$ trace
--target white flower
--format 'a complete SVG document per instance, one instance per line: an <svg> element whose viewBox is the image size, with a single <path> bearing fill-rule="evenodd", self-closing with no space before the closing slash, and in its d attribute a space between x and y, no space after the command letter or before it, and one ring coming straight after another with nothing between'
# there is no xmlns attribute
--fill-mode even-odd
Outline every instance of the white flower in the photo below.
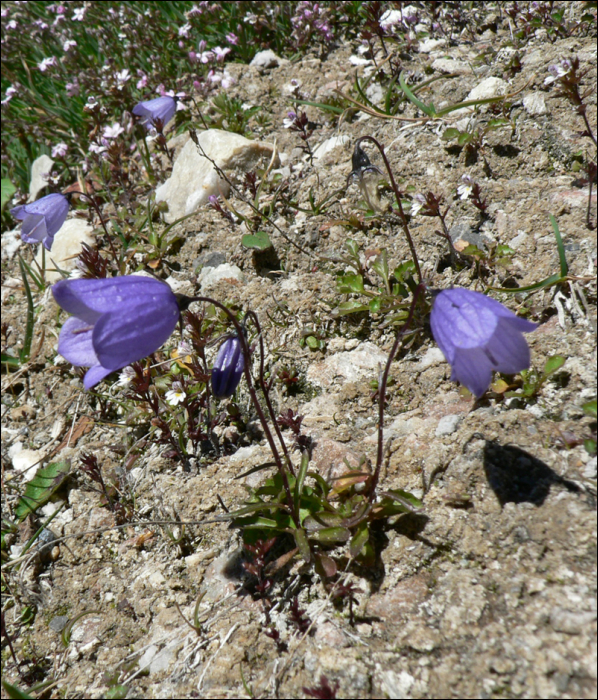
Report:
<svg viewBox="0 0 598 700"><path fill-rule="evenodd" d="M172 389L166 392L165 397L166 400L170 405L175 406L183 402L186 397L186 394L183 389L181 384L178 382L173 382Z"/></svg>
<svg viewBox="0 0 598 700"><path fill-rule="evenodd" d="M86 9L86 7L75 8L73 15L73 20L76 21L83 21L85 15Z"/></svg>
<svg viewBox="0 0 598 700"><path fill-rule="evenodd" d="M2 106L3 105L7 104L18 91L15 87L11 85L7 89L5 99L1 101Z"/></svg>
<svg viewBox="0 0 598 700"><path fill-rule="evenodd" d="M178 35L181 37L188 38L189 34L191 30L191 25L188 23L179 28L178 31Z"/></svg>
<svg viewBox="0 0 598 700"><path fill-rule="evenodd" d="M457 187L457 193L462 201L468 199L471 194L473 187L469 184L462 184Z"/></svg>
<svg viewBox="0 0 598 700"><path fill-rule="evenodd" d="M118 84L119 88L123 86L130 78L130 72L128 69L124 69L124 70L117 72L115 76Z"/></svg>
<svg viewBox="0 0 598 700"><path fill-rule="evenodd" d="M76 46L77 46L77 41L73 40L68 40L64 42L63 47L63 51L67 52L72 48Z"/></svg>
<svg viewBox="0 0 598 700"><path fill-rule="evenodd" d="M52 56L53 57L43 59L38 65L38 67L41 72L45 72L49 67L57 65L57 61L56 57Z"/></svg>
<svg viewBox="0 0 598 700"><path fill-rule="evenodd" d="M113 139L117 138L120 134L124 133L124 129L118 122L111 125L113 126L108 126L104 128L103 137L107 139Z"/></svg>
<svg viewBox="0 0 598 700"><path fill-rule="evenodd" d="M416 216L426 202L425 197L421 194L414 194L411 204L410 215L412 216Z"/></svg>
<svg viewBox="0 0 598 700"><path fill-rule="evenodd" d="M126 366L121 370L117 384L121 386L126 386L130 384L133 379L136 375L135 370L130 366Z"/></svg>

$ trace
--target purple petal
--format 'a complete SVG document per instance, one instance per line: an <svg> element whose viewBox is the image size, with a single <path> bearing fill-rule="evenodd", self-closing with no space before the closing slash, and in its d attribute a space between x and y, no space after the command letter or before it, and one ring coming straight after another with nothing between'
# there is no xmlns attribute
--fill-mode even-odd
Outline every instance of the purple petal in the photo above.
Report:
<svg viewBox="0 0 598 700"><path fill-rule="evenodd" d="M118 312L103 314L95 325L93 333L93 346L102 366L113 370L121 368L154 352L167 340L176 327L180 314L175 295L171 291L169 296L152 294L121 308Z"/></svg>
<svg viewBox="0 0 598 700"><path fill-rule="evenodd" d="M479 399L485 393L489 386L492 378L492 368L490 359L488 358L483 349L457 349L454 360L451 364L452 368L452 372L451 379L459 382L466 387Z"/></svg>
<svg viewBox="0 0 598 700"><path fill-rule="evenodd" d="M50 251L54 235L60 230L68 214L70 203L67 197L59 193L53 193L35 202L15 207L11 210L11 214L16 218L24 221L21 235L23 240L28 243L38 243L43 240L45 247Z"/></svg>
<svg viewBox="0 0 598 700"><path fill-rule="evenodd" d="M86 390L89 390L107 376L112 373L113 370L107 369L99 365L95 365L90 368L85 375L84 380L84 386Z"/></svg>
<svg viewBox="0 0 598 700"><path fill-rule="evenodd" d="M25 243L34 244L42 242L48 236L45 217L40 214L29 214L23 221L23 225L21 229L21 238Z"/></svg>
<svg viewBox="0 0 598 700"><path fill-rule="evenodd" d="M495 333L487 345L486 352L492 364L493 369L508 374L514 374L530 367L530 349L520 330L513 327L512 319L501 318L499 322Z"/></svg>
<svg viewBox="0 0 598 700"><path fill-rule="evenodd" d="M175 99L169 96L165 96L146 101L141 102L134 107L132 111L135 115L141 117L141 123L148 129L159 119L164 127L172 118L176 111L176 103Z"/></svg>
<svg viewBox="0 0 598 700"><path fill-rule="evenodd" d="M99 361L93 348L92 337L93 326L86 322L75 317L70 317L64 324L61 330L58 345L58 353L75 366L91 366L99 363Z"/></svg>
<svg viewBox="0 0 598 700"><path fill-rule="evenodd" d="M213 394L217 398L222 398L233 395L241 379L244 372L244 358L239 337L233 336L224 341L219 350L213 367L211 377Z"/></svg>
<svg viewBox="0 0 598 700"><path fill-rule="evenodd" d="M97 321L102 313L107 313L126 308L141 301L149 306L176 305L176 297L168 285L154 278L135 275L114 278L62 280L52 285L52 292L57 303L66 311L92 324Z"/></svg>

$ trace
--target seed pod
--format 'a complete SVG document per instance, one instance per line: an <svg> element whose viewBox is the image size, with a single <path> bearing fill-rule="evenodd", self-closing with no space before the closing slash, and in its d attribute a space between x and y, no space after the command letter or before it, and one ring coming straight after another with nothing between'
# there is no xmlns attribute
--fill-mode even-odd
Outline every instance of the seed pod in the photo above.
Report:
<svg viewBox="0 0 598 700"><path fill-rule="evenodd" d="M217 398L223 398L231 396L235 391L240 381L244 371L244 358L239 337L233 336L226 339L222 344L218 352L212 371L212 387L213 395Z"/></svg>

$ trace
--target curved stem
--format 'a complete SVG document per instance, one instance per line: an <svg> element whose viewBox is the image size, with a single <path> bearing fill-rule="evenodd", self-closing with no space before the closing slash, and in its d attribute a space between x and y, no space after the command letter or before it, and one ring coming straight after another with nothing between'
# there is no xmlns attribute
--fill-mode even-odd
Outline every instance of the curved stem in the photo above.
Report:
<svg viewBox="0 0 598 700"><path fill-rule="evenodd" d="M294 476L294 471L285 441L284 440L280 428L276 419L276 415L270 399L269 390L266 386L264 380L264 353L263 338L260 324L257 315L250 309L246 315L251 317L257 329L260 346L260 369L258 375L259 381L270 416L278 438L286 458L289 470Z"/></svg>
<svg viewBox="0 0 598 700"><path fill-rule="evenodd" d="M374 137L368 136L361 136L356 143L356 147L365 141L369 141L376 145L381 154L390 179L391 185L394 192L397 203L402 226L406 237L415 266L418 278L418 282L421 284L423 280L418 258L410 231L408 225L407 219L402 206L400 192L396 184L393 173L382 146Z"/></svg>
<svg viewBox="0 0 598 700"><path fill-rule="evenodd" d="M283 485L287 496L287 502L295 525L299 528L300 524L299 516L296 511L288 479L287 468L277 449L271 430L257 396L250 372L250 350L241 325L232 312L223 304L211 298L198 296L187 298L189 303L193 301L209 303L215 305L226 313L236 330L244 357L244 372L248 388L252 401L257 412L272 453L277 465L283 481ZM261 363L261 371L263 371L263 344L261 343L262 358ZM263 380L260 373L261 382Z"/></svg>
<svg viewBox="0 0 598 700"><path fill-rule="evenodd" d="M402 337L412 321L414 314L416 305L420 294L425 288L424 284L420 283L414 293L408 317L406 322L398 331L387 361L378 389L379 403L378 438L376 467L369 488L369 495L370 503L373 503L381 469L383 458L383 442L384 408L387 382L391 364L396 354Z"/></svg>

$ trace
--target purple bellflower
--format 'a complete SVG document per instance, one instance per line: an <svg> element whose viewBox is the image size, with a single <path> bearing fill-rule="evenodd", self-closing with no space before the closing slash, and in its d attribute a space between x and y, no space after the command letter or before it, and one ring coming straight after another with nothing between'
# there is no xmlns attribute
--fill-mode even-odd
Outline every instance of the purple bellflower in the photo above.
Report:
<svg viewBox="0 0 598 700"><path fill-rule="evenodd" d="M226 339L220 347L212 371L212 389L213 393L216 398L223 398L231 396L235 391L240 382L244 372L244 357L241 346L241 343L238 336L233 336Z"/></svg>
<svg viewBox="0 0 598 700"><path fill-rule="evenodd" d="M42 242L47 250L51 250L52 245L55 235L65 222L70 205L68 196L58 193L52 193L32 203L17 206L9 211L16 219L24 221L21 231L21 238L25 243L36 244Z"/></svg>
<svg viewBox="0 0 598 700"><path fill-rule="evenodd" d="M157 350L169 337L176 327L180 314L176 296L167 284L153 278L132 275L112 278L62 280L53 285L52 290L56 302L66 311L73 314L64 324L61 330L58 345L58 353L74 365L90 367L84 378L84 386L88 390L112 372L143 358Z"/></svg>
<svg viewBox="0 0 598 700"><path fill-rule="evenodd" d="M535 330L538 325L517 316L499 302L480 293L461 288L455 288L442 291L435 297L431 314L431 327L434 338L453 369L451 379L464 385L479 399L490 386L493 369L510 375L530 367L530 351L523 334Z"/></svg>
<svg viewBox="0 0 598 700"><path fill-rule="evenodd" d="M134 115L139 116L144 127L148 130L155 126L156 121L159 120L163 128L172 119L176 111L176 100L170 96L163 96L147 101L143 101L136 105L132 111Z"/></svg>

